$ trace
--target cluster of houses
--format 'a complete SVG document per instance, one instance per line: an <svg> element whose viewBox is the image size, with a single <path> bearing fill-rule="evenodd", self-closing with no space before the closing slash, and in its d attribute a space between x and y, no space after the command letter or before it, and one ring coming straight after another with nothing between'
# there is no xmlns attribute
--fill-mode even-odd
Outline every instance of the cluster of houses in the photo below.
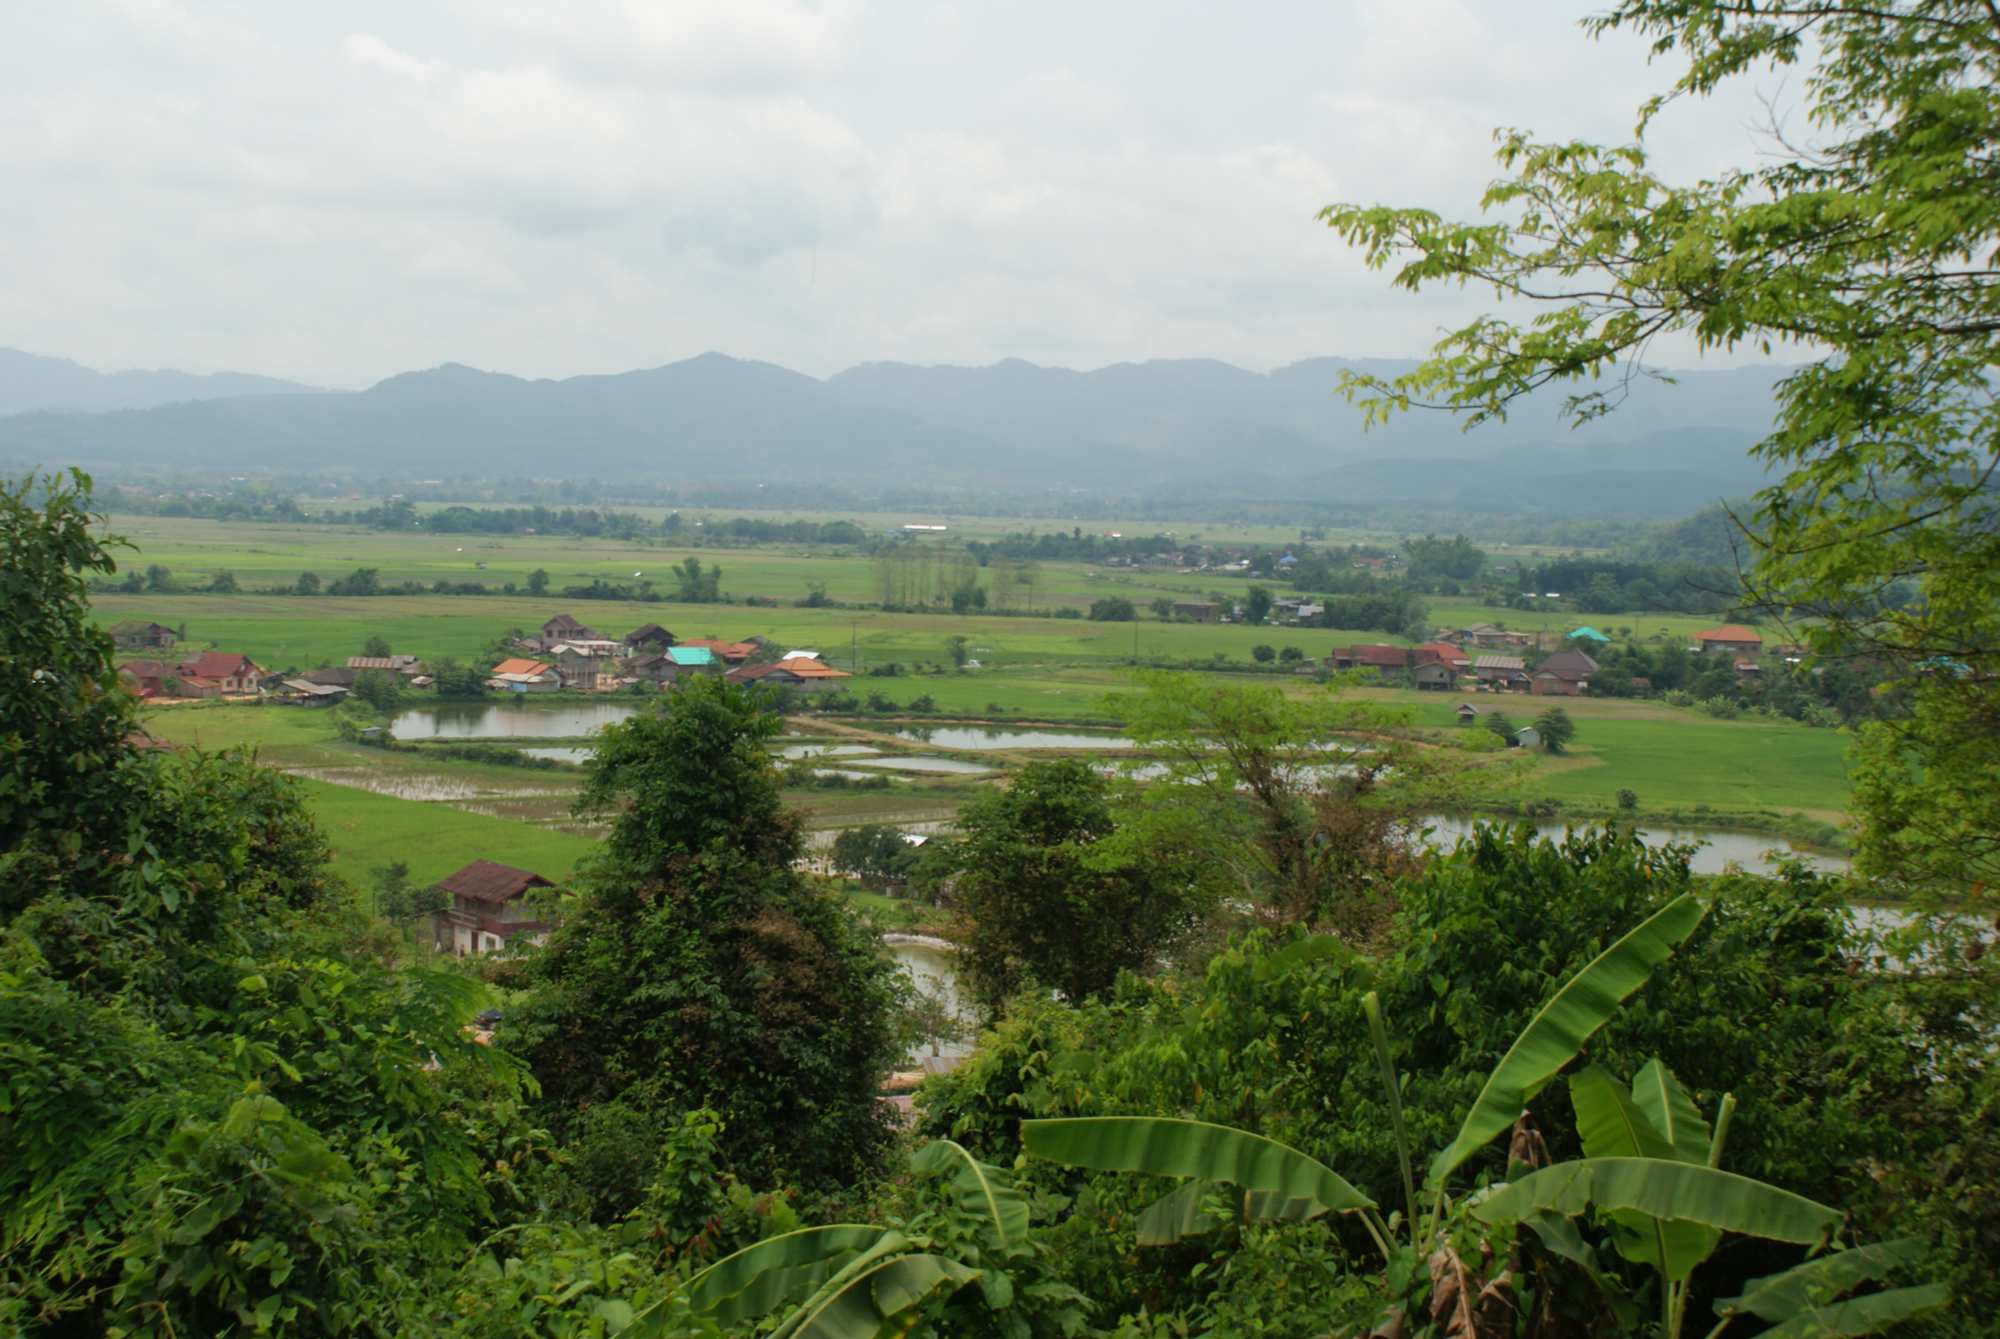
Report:
<svg viewBox="0 0 2000 1339"><path fill-rule="evenodd" d="M803 692L829 691L843 686L852 675L825 663L816 650L781 651L760 635L737 642L708 639L681 640L657 624L647 624L619 638L605 638L567 614L557 614L535 634L518 639L513 648L521 653L495 664L484 682L490 690L503 693L604 692L643 682L665 686L692 675L718 676L737 684L758 684ZM343 664L296 673L274 674L241 653L212 651L171 659L132 659L119 666L120 678L140 698L262 697L296 705L330 705L349 697L361 675L371 672L395 674L410 688L427 688L434 682L423 661L414 655L353 656ZM111 630L122 650L172 647L181 634L157 624L131 623Z"/></svg>
<svg viewBox="0 0 2000 1339"><path fill-rule="evenodd" d="M1479 624L1444 634L1436 640L1408 648L1384 644L1338 647L1324 662L1332 670L1373 669L1383 681L1427 691L1524 692L1533 695L1578 696L1588 693L1590 678L1599 666L1588 650L1608 645L1610 637L1591 627L1580 627L1563 635L1564 647L1544 656L1532 655L1539 639L1490 624ZM1726 625L1694 634L1691 649L1697 654L1730 657L1739 676L1760 674L1761 635L1745 625ZM1779 646L1775 653L1794 665L1805 654L1799 646ZM1645 680L1635 680L1636 687L1646 687Z"/></svg>
<svg viewBox="0 0 2000 1339"><path fill-rule="evenodd" d="M636 682L668 686L684 677L699 675L719 676L732 683L765 685L807 692L834 690L852 675L824 663L816 650L775 651L767 639L756 635L739 642L705 639L681 640L657 624L647 624L618 639L604 638L565 613L546 621L538 633L518 639L513 648L524 653L495 665L486 686L500 692L606 691Z"/></svg>

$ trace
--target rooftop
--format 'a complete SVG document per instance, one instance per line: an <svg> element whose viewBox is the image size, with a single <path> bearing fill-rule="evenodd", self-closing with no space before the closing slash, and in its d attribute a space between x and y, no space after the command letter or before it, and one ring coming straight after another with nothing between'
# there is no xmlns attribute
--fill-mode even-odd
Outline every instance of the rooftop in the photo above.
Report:
<svg viewBox="0 0 2000 1339"><path fill-rule="evenodd" d="M536 873L481 859L477 860L440 880L437 886L448 893L475 901L497 904L517 899L530 887L553 886L550 881Z"/></svg>

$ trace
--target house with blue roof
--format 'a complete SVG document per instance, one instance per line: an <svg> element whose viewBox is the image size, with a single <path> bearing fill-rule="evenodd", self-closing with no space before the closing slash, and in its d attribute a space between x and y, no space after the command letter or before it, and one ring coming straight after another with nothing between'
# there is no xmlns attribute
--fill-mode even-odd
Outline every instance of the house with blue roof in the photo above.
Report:
<svg viewBox="0 0 2000 1339"><path fill-rule="evenodd" d="M1611 640L1609 636L1597 630L1593 627L1585 625L1566 634L1567 639L1592 642L1601 645L1608 645Z"/></svg>

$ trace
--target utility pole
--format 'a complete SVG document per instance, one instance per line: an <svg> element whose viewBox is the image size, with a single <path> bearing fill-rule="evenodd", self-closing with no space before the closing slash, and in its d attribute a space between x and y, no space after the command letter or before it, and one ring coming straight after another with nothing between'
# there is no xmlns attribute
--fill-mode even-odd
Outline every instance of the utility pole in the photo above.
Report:
<svg viewBox="0 0 2000 1339"><path fill-rule="evenodd" d="M860 673L858 657L858 622L851 622L850 672L856 675Z"/></svg>

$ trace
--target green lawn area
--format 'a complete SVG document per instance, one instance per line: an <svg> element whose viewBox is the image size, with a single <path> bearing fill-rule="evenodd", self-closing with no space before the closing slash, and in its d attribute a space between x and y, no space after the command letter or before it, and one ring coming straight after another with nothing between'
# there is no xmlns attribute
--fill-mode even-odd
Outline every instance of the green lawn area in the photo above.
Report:
<svg viewBox="0 0 2000 1339"><path fill-rule="evenodd" d="M1842 758L1850 737L1841 732L1789 724L1717 721L1688 714L1687 720L1579 720L1578 735L1567 758L1551 759L1514 793L1521 798L1551 797L1568 801L1612 805L1620 788L1633 789L1645 809L1684 808L1802 811L1828 821L1845 809L1850 795Z"/></svg>
<svg viewBox="0 0 2000 1339"><path fill-rule="evenodd" d="M477 858L535 871L560 883L578 860L597 845L594 839L519 822L467 812L445 804L410 801L331 783L299 779L310 808L334 850L334 868L362 890L370 887L369 871L394 859L409 863L413 880L420 885L435 881Z"/></svg>

